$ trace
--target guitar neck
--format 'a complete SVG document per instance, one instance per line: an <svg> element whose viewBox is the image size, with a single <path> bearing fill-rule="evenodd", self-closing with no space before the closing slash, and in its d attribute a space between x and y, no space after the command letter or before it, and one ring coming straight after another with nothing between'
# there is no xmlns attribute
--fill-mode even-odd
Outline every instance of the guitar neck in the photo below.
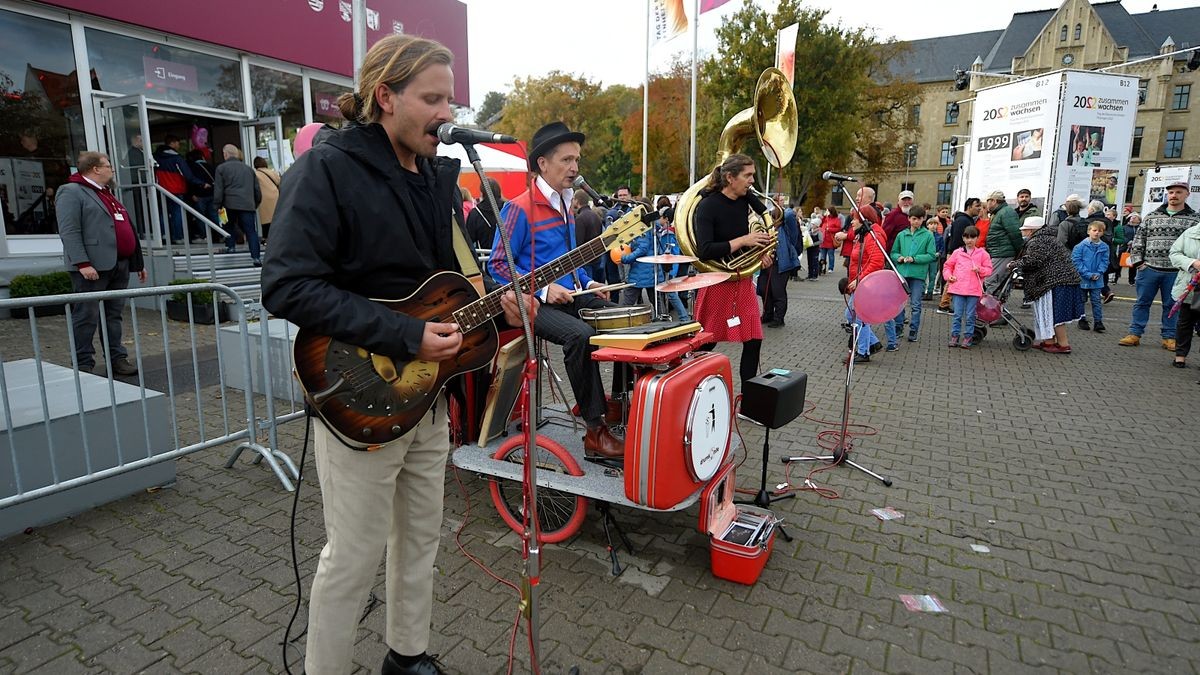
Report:
<svg viewBox="0 0 1200 675"><path fill-rule="evenodd" d="M538 267L532 272L522 276L516 281L522 295L535 292L604 254L608 246L602 236L589 241L547 264ZM504 294L513 288L510 282L454 312L454 319L464 334L500 315L503 311L500 299Z"/></svg>

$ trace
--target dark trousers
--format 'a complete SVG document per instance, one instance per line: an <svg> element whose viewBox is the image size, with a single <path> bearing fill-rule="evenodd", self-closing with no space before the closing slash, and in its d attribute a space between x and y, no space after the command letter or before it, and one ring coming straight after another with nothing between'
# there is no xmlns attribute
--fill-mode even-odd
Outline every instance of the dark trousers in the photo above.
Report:
<svg viewBox="0 0 1200 675"><path fill-rule="evenodd" d="M256 261L261 261L261 255L260 242L256 225L256 211L240 210L225 208L228 217L227 230L230 234L225 241L227 252L233 252L236 248L234 233L239 228L243 231L250 250L251 258Z"/></svg>
<svg viewBox="0 0 1200 675"><path fill-rule="evenodd" d="M1176 328L1176 343L1175 356L1180 357L1186 357L1189 353L1196 325L1200 322L1200 312L1191 308L1189 303L1185 303L1180 308Z"/></svg>
<svg viewBox="0 0 1200 675"><path fill-rule="evenodd" d="M820 258L821 250L815 245L806 249L808 273L807 279L817 279L820 271Z"/></svg>
<svg viewBox="0 0 1200 675"><path fill-rule="evenodd" d="M767 321L774 320L783 321L787 312L788 302L786 288L787 274L779 271L778 264L776 263L770 267L762 270L758 276L757 292L763 299L763 316Z"/></svg>
<svg viewBox="0 0 1200 675"><path fill-rule="evenodd" d="M596 348L589 343L589 338L596 333L595 329L577 317L581 308L598 308L615 306L614 304L590 294L576 297L571 303L558 305L545 303L539 309L534 328L535 336L564 347L564 364L571 387L580 410L580 415L590 427L602 424L607 405L598 362L591 361L591 354Z"/></svg>
<svg viewBox="0 0 1200 675"><path fill-rule="evenodd" d="M99 301L72 303L72 332L74 337L76 357L80 368L89 370L95 366L95 351L93 340L98 325L100 309ZM127 289L129 281L129 261L123 258L113 269L99 272L99 278L93 281L85 279L77 270L69 272L74 292L86 292ZM122 346L122 315L126 300L121 298L104 301L104 317L109 349L109 363L128 358L127 350Z"/></svg>

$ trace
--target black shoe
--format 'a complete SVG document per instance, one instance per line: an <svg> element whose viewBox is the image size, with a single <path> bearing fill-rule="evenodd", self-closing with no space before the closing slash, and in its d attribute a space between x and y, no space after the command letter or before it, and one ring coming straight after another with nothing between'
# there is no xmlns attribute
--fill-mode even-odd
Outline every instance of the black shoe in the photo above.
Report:
<svg viewBox="0 0 1200 675"><path fill-rule="evenodd" d="M1098 321L1094 325L1094 332L1099 333L1103 333L1107 330L1105 326L1102 322Z"/></svg>
<svg viewBox="0 0 1200 675"><path fill-rule="evenodd" d="M760 322L763 324L769 324L775 320L773 316L762 315L760 318Z"/></svg>
<svg viewBox="0 0 1200 675"><path fill-rule="evenodd" d="M785 324L782 319L777 319L767 323L767 328L782 328Z"/></svg>
<svg viewBox="0 0 1200 675"><path fill-rule="evenodd" d="M1111 292L1107 292L1109 293L1104 294L1102 300L1102 304L1107 304L1111 302L1114 298L1115 294Z"/></svg>
<svg viewBox="0 0 1200 675"><path fill-rule="evenodd" d="M1078 320L1078 327L1080 330L1087 331L1091 330L1091 326L1086 318Z"/></svg>
<svg viewBox="0 0 1200 675"><path fill-rule="evenodd" d="M127 359L121 358L122 359L117 359L112 362L112 371L114 375L125 376L137 375L138 371L137 367L128 361Z"/></svg>
<svg viewBox="0 0 1200 675"><path fill-rule="evenodd" d="M869 347L869 355L874 354L878 352L884 348L883 343L877 342Z"/></svg>
<svg viewBox="0 0 1200 675"><path fill-rule="evenodd" d="M390 649L383 662L381 669L381 675L445 675L445 671L441 668L442 664L438 659L438 655L422 654L415 663L405 666L401 664L404 657Z"/></svg>
<svg viewBox="0 0 1200 675"><path fill-rule="evenodd" d="M870 363L870 355L856 354L854 358L854 363L859 364Z"/></svg>
<svg viewBox="0 0 1200 675"><path fill-rule="evenodd" d="M252 261L253 268L254 267L262 267L262 261L257 259L256 259Z"/></svg>

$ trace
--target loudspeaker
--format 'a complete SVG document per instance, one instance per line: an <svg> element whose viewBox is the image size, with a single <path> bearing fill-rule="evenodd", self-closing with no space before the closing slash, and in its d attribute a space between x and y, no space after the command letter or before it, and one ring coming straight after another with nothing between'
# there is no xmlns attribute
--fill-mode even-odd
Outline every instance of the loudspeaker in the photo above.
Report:
<svg viewBox="0 0 1200 675"><path fill-rule="evenodd" d="M770 429L778 429L795 419L803 410L805 402L807 375L800 372L776 368L744 382L742 388L741 414Z"/></svg>

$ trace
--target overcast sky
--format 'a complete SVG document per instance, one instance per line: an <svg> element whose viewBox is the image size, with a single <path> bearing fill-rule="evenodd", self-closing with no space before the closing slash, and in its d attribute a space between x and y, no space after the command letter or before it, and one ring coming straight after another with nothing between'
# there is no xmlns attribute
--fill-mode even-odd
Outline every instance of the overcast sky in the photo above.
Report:
<svg viewBox="0 0 1200 675"><path fill-rule="evenodd" d="M609 0L602 2L569 2L545 0L465 0L468 8L472 104L479 105L488 91L507 91L515 77L541 76L555 69L588 77L605 85L617 83L636 85L643 81L646 0ZM830 10L827 22L852 27L873 27L880 36L908 40L1005 28L1013 13L1057 8L1056 0L1012 0L981 2L969 0L810 0L805 6ZM740 10L745 0L730 0L725 6L701 16L699 41L702 50L715 46L713 32L723 17ZM690 36L684 34L651 50L651 71L668 63L673 53L691 51ZM1123 0L1123 6L1132 14L1150 11L1155 3L1162 10L1195 6L1198 0ZM753 0L770 11L777 4L772 0ZM690 11L693 0L684 0Z"/></svg>

